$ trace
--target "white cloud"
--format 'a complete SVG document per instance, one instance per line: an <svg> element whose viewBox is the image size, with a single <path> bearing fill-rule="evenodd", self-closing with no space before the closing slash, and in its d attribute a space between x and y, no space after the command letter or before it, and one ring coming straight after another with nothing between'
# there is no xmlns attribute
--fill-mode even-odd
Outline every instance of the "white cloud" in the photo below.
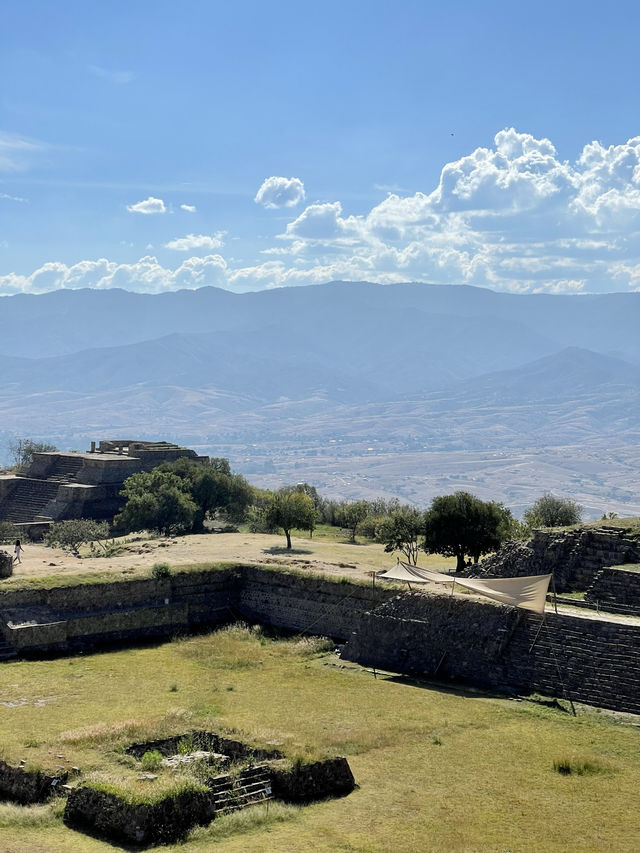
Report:
<svg viewBox="0 0 640 853"><path fill-rule="evenodd" d="M300 179L273 176L268 178L263 182L256 195L254 201L268 209L288 208L295 206L305 199L304 185Z"/></svg>
<svg viewBox="0 0 640 853"><path fill-rule="evenodd" d="M104 259L93 261L82 261L71 266L58 262L46 263L27 277L13 273L0 277L0 294L7 295L18 293L41 293L56 289L74 289L87 287L105 289L118 287L141 293L155 293L183 288L190 289L211 285L225 287L227 283L227 263L218 253L203 257L189 258L173 269L162 266L154 256L145 256L130 264L120 264Z"/></svg>
<svg viewBox="0 0 640 853"><path fill-rule="evenodd" d="M127 205L127 211L146 215L157 214L164 214L166 211L166 207L163 200L150 196L147 199L132 205Z"/></svg>
<svg viewBox="0 0 640 853"><path fill-rule="evenodd" d="M49 147L45 143L10 133L0 131L0 171L13 172L25 171L30 166L33 156Z"/></svg>
<svg viewBox="0 0 640 853"><path fill-rule="evenodd" d="M221 248L224 244L223 240L224 232L219 231L212 235L201 235L189 234L181 238L176 238L165 244L165 248L178 251L211 250Z"/></svg>
<svg viewBox="0 0 640 853"><path fill-rule="evenodd" d="M9 194L4 193L0 193L0 199L12 201L20 203L28 203L28 199L21 197L13 196Z"/></svg>
<svg viewBox="0 0 640 853"><path fill-rule="evenodd" d="M191 213L195 213L197 209L195 205L181 204L180 209L186 212Z"/></svg>
<svg viewBox="0 0 640 853"><path fill-rule="evenodd" d="M118 70L110 70L99 66L89 65L88 70L94 75L115 84L126 84L130 82L134 79L134 75L132 71Z"/></svg>

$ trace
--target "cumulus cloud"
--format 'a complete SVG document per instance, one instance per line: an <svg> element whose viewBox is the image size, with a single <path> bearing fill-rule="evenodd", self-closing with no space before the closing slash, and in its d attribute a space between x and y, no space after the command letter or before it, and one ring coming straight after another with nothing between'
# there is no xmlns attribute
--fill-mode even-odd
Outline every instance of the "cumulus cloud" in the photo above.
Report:
<svg viewBox="0 0 640 853"><path fill-rule="evenodd" d="M184 237L173 239L165 244L165 248L180 251L211 250L221 248L224 244L223 240L224 232L219 231L212 235L201 235L189 234Z"/></svg>
<svg viewBox="0 0 640 853"><path fill-rule="evenodd" d="M274 209L294 207L305 199L304 185L300 179L273 176L268 178L263 182L256 195L254 201L268 209Z"/></svg>
<svg viewBox="0 0 640 853"><path fill-rule="evenodd" d="M197 209L195 205L181 204L180 209L186 212L191 213L195 213Z"/></svg>
<svg viewBox="0 0 640 853"><path fill-rule="evenodd" d="M164 214L166 211L166 207L163 200L150 196L147 199L131 205L127 205L127 211L146 215L159 214Z"/></svg>
<svg viewBox="0 0 640 853"><path fill-rule="evenodd" d="M381 283L408 281L472 284L516 292L578 293L640 288L640 136L612 146L590 141L573 163L561 158L552 141L509 128L498 132L490 146L480 147L457 160L444 165L437 181L417 192L394 191L366 211L353 215L337 200L317 201L294 214L271 245L262 243L257 260L226 262L217 254L191 258L175 269L164 268L151 256L130 265L101 261L68 268L59 264L45 265L28 277L9 275L0 280L0 293L80 286L124 286L151 292L170 288L198 286L198 282L218 284L238 291L339 280L369 280ZM290 207L303 199L304 188L298 179L272 177L263 182L255 202L275 208ZM212 235L189 234L166 243L166 247L184 251L214 251L222 245L220 232ZM162 200L150 198L128 208L137 212L165 212Z"/></svg>
<svg viewBox="0 0 640 853"><path fill-rule="evenodd" d="M155 293L179 289L193 289L204 286L227 286L227 265L225 259L216 253L202 257L189 258L174 269L162 266L155 256L145 256L130 264L120 264L104 259L93 261L83 261L70 266L57 262L46 263L28 276L13 274L0 276L0 294L31 293L41 293L56 289L74 289L88 287L99 289L120 288L143 293Z"/></svg>

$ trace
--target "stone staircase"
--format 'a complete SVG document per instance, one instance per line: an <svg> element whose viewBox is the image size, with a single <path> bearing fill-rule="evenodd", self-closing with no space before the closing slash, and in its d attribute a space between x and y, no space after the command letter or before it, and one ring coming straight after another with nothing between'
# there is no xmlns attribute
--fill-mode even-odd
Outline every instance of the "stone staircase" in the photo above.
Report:
<svg viewBox="0 0 640 853"><path fill-rule="evenodd" d="M33 521L37 515L42 515L44 509L50 501L54 500L58 491L59 483L42 480L23 478L18 478L13 488L9 494L0 504L0 520L10 521L16 523L23 523Z"/></svg>
<svg viewBox="0 0 640 853"><path fill-rule="evenodd" d="M252 766L244 770L236 778L230 774L222 774L212 778L207 783L214 796L216 814L224 814L273 799L269 767L264 764Z"/></svg>
<svg viewBox="0 0 640 853"><path fill-rule="evenodd" d="M70 456L58 455L54 464L47 474L47 480L62 483L66 483L75 481L77 475L83 465L83 460Z"/></svg>

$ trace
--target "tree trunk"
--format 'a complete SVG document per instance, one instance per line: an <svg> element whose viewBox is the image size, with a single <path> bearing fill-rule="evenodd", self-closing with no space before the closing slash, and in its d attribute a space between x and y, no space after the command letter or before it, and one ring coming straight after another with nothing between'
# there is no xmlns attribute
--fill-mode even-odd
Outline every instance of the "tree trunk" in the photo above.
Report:
<svg viewBox="0 0 640 853"><path fill-rule="evenodd" d="M286 535L287 545L287 549L291 549L292 547L291 539L290 530L286 529L284 529L285 537Z"/></svg>
<svg viewBox="0 0 640 853"><path fill-rule="evenodd" d="M464 570L465 566L464 553L460 552L455 556L457 557L456 572L461 572Z"/></svg>

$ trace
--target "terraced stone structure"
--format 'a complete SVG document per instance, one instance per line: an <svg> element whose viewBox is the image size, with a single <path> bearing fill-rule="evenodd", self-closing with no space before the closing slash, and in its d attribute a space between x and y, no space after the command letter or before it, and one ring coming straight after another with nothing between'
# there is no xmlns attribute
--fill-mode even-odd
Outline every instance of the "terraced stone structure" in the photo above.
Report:
<svg viewBox="0 0 640 853"><path fill-rule="evenodd" d="M34 453L32 463L23 475L0 475L0 520L12 521L35 538L50 522L76 518L111 519L120 509L123 503L120 493L125 479L135 473L151 470L161 464L185 457L204 463L209 458L200 456L193 450L163 441L158 442L127 440L102 440L98 446L93 441L88 452L60 452Z"/></svg>

